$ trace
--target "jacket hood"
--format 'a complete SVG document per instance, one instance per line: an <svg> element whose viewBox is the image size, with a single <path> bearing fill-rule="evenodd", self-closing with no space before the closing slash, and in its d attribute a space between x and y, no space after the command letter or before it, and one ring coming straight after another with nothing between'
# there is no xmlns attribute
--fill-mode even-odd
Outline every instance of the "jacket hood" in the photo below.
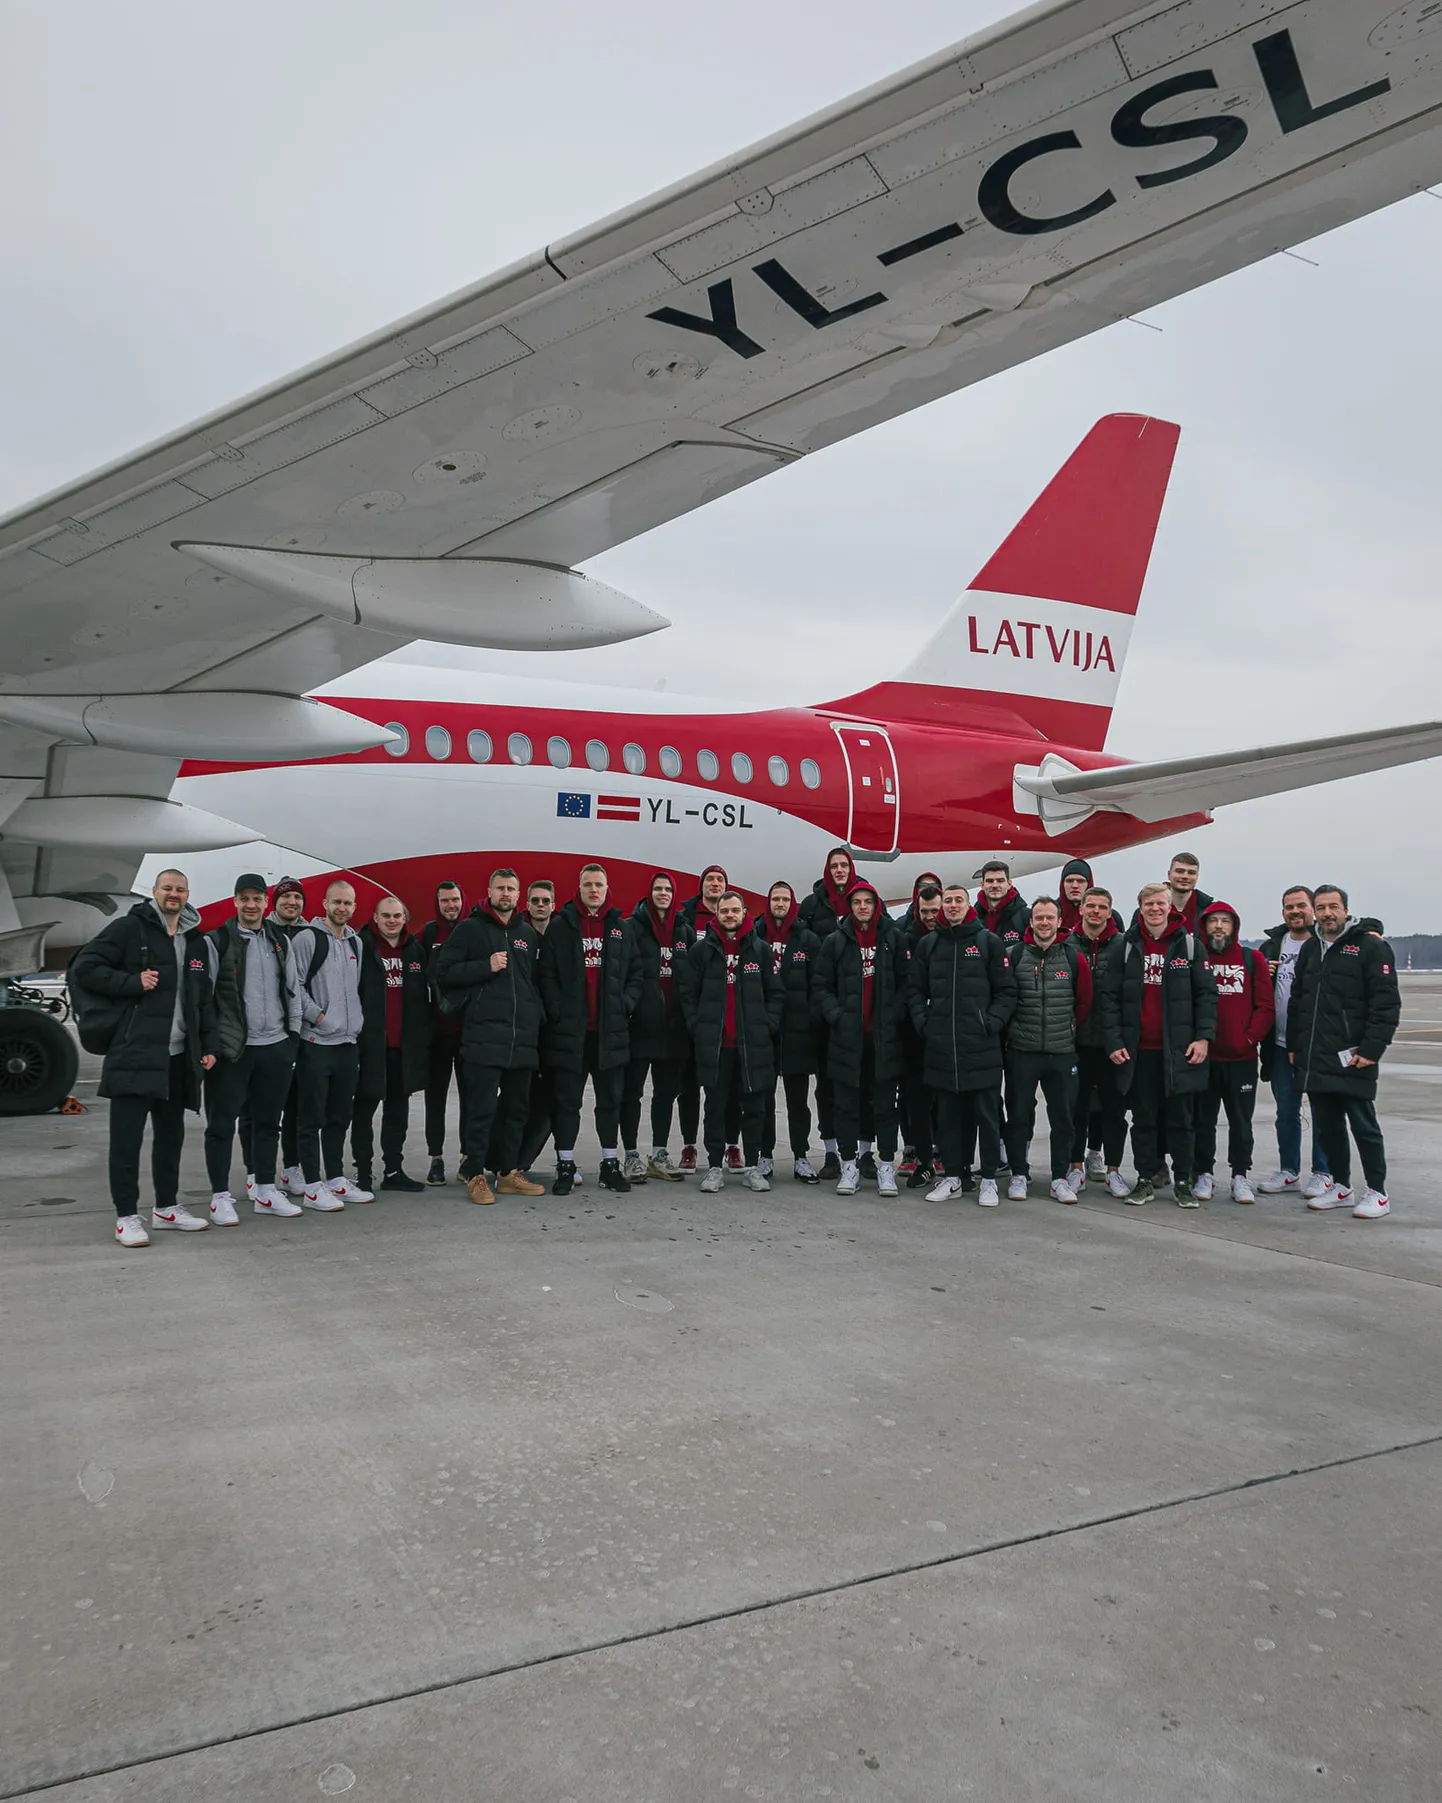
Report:
<svg viewBox="0 0 1442 1803"><path fill-rule="evenodd" d="M476 905L471 911L470 918L479 919L489 919L504 931L509 931L511 926L519 919L526 919L525 910L519 906L514 910L508 920L503 920L487 900Z"/></svg>
<svg viewBox="0 0 1442 1803"><path fill-rule="evenodd" d="M743 914L741 921L733 931L729 932L717 922L714 931L718 939L723 942L729 941L736 945L752 930L755 923L748 908Z"/></svg>
<svg viewBox="0 0 1442 1803"><path fill-rule="evenodd" d="M1114 916L1109 916L1105 923L1102 931L1095 940L1091 940L1083 928L1079 927L1073 930L1078 943L1105 944L1119 935L1121 930L1118 926Z"/></svg>
<svg viewBox="0 0 1442 1803"><path fill-rule="evenodd" d="M467 911L464 889L453 880L446 880L435 887L434 895L437 917L440 917L439 904L439 897L442 887L448 891L454 888L459 892L461 899L461 913L458 919L464 918Z"/></svg>
<svg viewBox="0 0 1442 1803"><path fill-rule="evenodd" d="M936 924L935 931L969 935L981 929L983 922L975 906L969 906L966 914L961 921L955 922L948 921L943 915Z"/></svg>
<svg viewBox="0 0 1442 1803"><path fill-rule="evenodd" d="M988 901L983 894L979 894L975 905L976 911L986 918L994 918L1016 901L1020 900L1019 893L1014 885L1009 885L1004 895L994 904Z"/></svg>
<svg viewBox="0 0 1442 1803"><path fill-rule="evenodd" d="M919 901L921 888L926 885L934 886L939 889L943 887L941 879L935 872L923 872L916 880L913 885L912 898L912 909L915 910Z"/></svg>
<svg viewBox="0 0 1442 1803"><path fill-rule="evenodd" d="M129 913L137 915L148 915L159 923L169 933L168 923L153 898L147 898L133 906ZM181 932L191 931L200 924L200 915L197 909L188 901L182 905L179 917L177 930Z"/></svg>
<svg viewBox="0 0 1442 1803"><path fill-rule="evenodd" d="M756 920L756 930L760 936L773 943L785 941L798 917L799 904L794 888L786 879L778 879L778 883L773 883L768 890L765 908ZM778 922L772 916L770 903L771 891L783 881L791 894L791 902L784 920Z"/></svg>
<svg viewBox="0 0 1442 1803"><path fill-rule="evenodd" d="M1240 942L1240 917L1237 910L1222 900L1216 900L1202 911L1198 918L1198 928L1205 934L1205 922L1214 915L1226 915L1232 920L1232 934L1235 941Z"/></svg>
<svg viewBox="0 0 1442 1803"><path fill-rule="evenodd" d="M820 881L822 889L831 905L834 913L839 916L846 914L845 898L857 881L856 867L850 851L843 845L834 845L827 852ZM847 859L848 873L845 882L839 889L832 881L829 871L831 860L838 855Z"/></svg>

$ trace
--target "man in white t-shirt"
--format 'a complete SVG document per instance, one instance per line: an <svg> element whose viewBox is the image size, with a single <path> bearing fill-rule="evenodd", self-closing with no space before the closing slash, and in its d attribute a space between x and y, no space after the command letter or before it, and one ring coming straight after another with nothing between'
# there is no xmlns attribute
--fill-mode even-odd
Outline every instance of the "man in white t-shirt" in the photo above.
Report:
<svg viewBox="0 0 1442 1803"><path fill-rule="evenodd" d="M1313 1130L1311 1169L1304 1181L1301 1172L1301 1093L1297 1090L1286 1042L1287 1010L1299 956L1304 946L1316 935L1313 890L1297 885L1284 892L1282 899L1283 923L1270 931L1262 946L1272 972L1277 1014L1275 1031L1262 1048L1262 1074L1270 1079L1276 1106L1276 1129L1280 1168L1256 1186L1264 1193L1294 1192L1312 1198L1328 1188L1329 1178L1326 1157Z"/></svg>

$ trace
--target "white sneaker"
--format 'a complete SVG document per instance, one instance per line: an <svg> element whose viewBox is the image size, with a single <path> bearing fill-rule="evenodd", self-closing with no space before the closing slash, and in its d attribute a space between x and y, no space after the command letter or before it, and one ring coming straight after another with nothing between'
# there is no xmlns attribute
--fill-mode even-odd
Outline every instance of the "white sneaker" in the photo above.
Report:
<svg viewBox="0 0 1442 1803"><path fill-rule="evenodd" d="M254 1173L248 1172L246 1176L246 1191L248 1199L253 1201L256 1190L260 1187L257 1183Z"/></svg>
<svg viewBox="0 0 1442 1803"><path fill-rule="evenodd" d="M370 1203L375 1199L372 1192L361 1187L352 1181L343 1176L328 1180L327 1186L340 1202Z"/></svg>
<svg viewBox="0 0 1442 1803"><path fill-rule="evenodd" d="M836 1189L836 1193L844 1195L854 1194L858 1190L860 1178L857 1160L842 1161L841 1176Z"/></svg>
<svg viewBox="0 0 1442 1803"><path fill-rule="evenodd" d="M1253 1204L1255 1200L1255 1194L1245 1174L1232 1176L1231 1191L1233 1201L1239 1204Z"/></svg>
<svg viewBox="0 0 1442 1803"><path fill-rule="evenodd" d="M647 1181L648 1172L645 1164L638 1152L633 1150L625 1155L622 1164L622 1174L633 1183L643 1183Z"/></svg>
<svg viewBox="0 0 1442 1803"><path fill-rule="evenodd" d="M794 1176L797 1181L810 1182L818 1181L817 1174L808 1157L803 1156L794 1160Z"/></svg>
<svg viewBox="0 0 1442 1803"><path fill-rule="evenodd" d="M1307 1200L1322 1195L1334 1187L1332 1177L1327 1173L1312 1171L1299 1191Z"/></svg>
<svg viewBox="0 0 1442 1803"><path fill-rule="evenodd" d="M878 1193L883 1196L893 1197L899 1194L894 1163L878 1161L877 1171Z"/></svg>
<svg viewBox="0 0 1442 1803"><path fill-rule="evenodd" d="M996 1179L983 1178L980 1182L977 1198L977 1206L992 1208L1000 1206L1000 1198Z"/></svg>
<svg viewBox="0 0 1442 1803"><path fill-rule="evenodd" d="M1214 1174L1209 1172L1198 1173L1193 1186L1193 1194L1198 1201L1208 1201L1214 1198L1215 1184Z"/></svg>
<svg viewBox="0 0 1442 1803"><path fill-rule="evenodd" d="M148 1246L150 1242L141 1217L137 1214L117 1218L115 1236L117 1243L123 1247L133 1248Z"/></svg>
<svg viewBox="0 0 1442 1803"><path fill-rule="evenodd" d="M180 1202L163 1209L158 1208L152 1209L151 1224L153 1230L174 1230L193 1232L207 1229L210 1225L209 1220L192 1215Z"/></svg>
<svg viewBox="0 0 1442 1803"><path fill-rule="evenodd" d="M1084 1165L1069 1168L1065 1179L1075 1195L1079 1195L1086 1185L1088 1177L1087 1171Z"/></svg>
<svg viewBox="0 0 1442 1803"><path fill-rule="evenodd" d="M258 1185L252 1199L254 1212L259 1215L271 1215L279 1217L295 1217L302 1214L303 1209L275 1185Z"/></svg>
<svg viewBox="0 0 1442 1803"><path fill-rule="evenodd" d="M307 1186L301 1166L291 1166L284 1169L282 1173L281 1185L291 1196L299 1196L303 1195Z"/></svg>
<svg viewBox="0 0 1442 1803"><path fill-rule="evenodd" d="M1072 1188L1065 1178L1059 1178L1052 1181L1050 1188L1051 1197L1058 1202L1073 1205L1077 1202L1077 1191Z"/></svg>
<svg viewBox="0 0 1442 1803"><path fill-rule="evenodd" d="M927 1192L926 1199L929 1203L946 1201L962 1193L962 1180L957 1176L943 1176L933 1189Z"/></svg>
<svg viewBox="0 0 1442 1803"><path fill-rule="evenodd" d="M1029 1177L1018 1173L1011 1176L1008 1185L1007 1195L1009 1200L1022 1200L1027 1198L1029 1190Z"/></svg>
<svg viewBox="0 0 1442 1803"><path fill-rule="evenodd" d="M303 1190L300 1199L301 1207L318 1212L338 1212L344 1208L344 1202L327 1183L322 1181Z"/></svg>
<svg viewBox="0 0 1442 1803"><path fill-rule="evenodd" d="M1300 1187L1300 1179L1297 1173L1285 1170L1278 1170L1260 1181L1257 1186L1258 1191L1265 1194L1274 1194L1297 1191Z"/></svg>
<svg viewBox="0 0 1442 1803"><path fill-rule="evenodd" d="M744 1187L751 1191L759 1193L769 1192L771 1186L768 1177L758 1166L745 1170L742 1181Z"/></svg>
<svg viewBox="0 0 1442 1803"><path fill-rule="evenodd" d="M228 1192L213 1194L210 1206L210 1222L217 1226L239 1225L239 1220L234 1197Z"/></svg>
<svg viewBox="0 0 1442 1803"><path fill-rule="evenodd" d="M1107 1172L1106 1179L1106 1187L1110 1195L1118 1199L1125 1199L1130 1193L1131 1187L1119 1170Z"/></svg>
<svg viewBox="0 0 1442 1803"><path fill-rule="evenodd" d="M724 1188L725 1175L724 1165L713 1165L708 1168L699 1186L702 1193L715 1194Z"/></svg>
<svg viewBox="0 0 1442 1803"><path fill-rule="evenodd" d="M1355 1199L1351 1186L1339 1187L1329 1179L1325 1188L1309 1195L1306 1205L1309 1210L1320 1211L1352 1207Z"/></svg>
<svg viewBox="0 0 1442 1803"><path fill-rule="evenodd" d="M1104 1152L1099 1149L1088 1150L1086 1158L1086 1174L1093 1178L1104 1180L1107 1173L1107 1169Z"/></svg>
<svg viewBox="0 0 1442 1803"><path fill-rule="evenodd" d="M760 1175L768 1179L774 1174L774 1159L769 1156L760 1156L756 1168Z"/></svg>
<svg viewBox="0 0 1442 1803"><path fill-rule="evenodd" d="M1352 1212L1354 1218L1365 1219L1380 1219L1390 1214L1390 1199L1386 1194L1368 1186L1362 1193Z"/></svg>

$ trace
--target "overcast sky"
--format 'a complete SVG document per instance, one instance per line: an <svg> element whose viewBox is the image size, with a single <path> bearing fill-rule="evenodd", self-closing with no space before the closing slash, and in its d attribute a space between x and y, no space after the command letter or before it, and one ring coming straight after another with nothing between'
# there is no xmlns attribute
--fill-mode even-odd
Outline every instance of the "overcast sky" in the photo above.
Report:
<svg viewBox="0 0 1442 1803"><path fill-rule="evenodd" d="M243 7L0 0L0 334L0 512L399 317L1005 15L1007 0L733 1L721 8L678 8L648 0L524 9L428 0L403 8L376 0L251 0ZM1170 304L1073 346L842 444L599 559L590 569L673 618L673 629L633 645L548 658L472 653L482 691L488 669L755 696L759 705L844 695L903 663L1095 418L1113 410L1153 411L1184 426L1179 457L1107 748L1138 759L1244 746L1438 717L1439 620L1442 202L1424 194L1303 248L1320 268L1282 256ZM1286 882L1339 880L1395 931L1442 930L1436 762L1228 810L1196 839L1206 888L1238 904L1249 933L1272 924ZM1101 873L1120 891L1158 873L1159 851L1111 858Z"/></svg>

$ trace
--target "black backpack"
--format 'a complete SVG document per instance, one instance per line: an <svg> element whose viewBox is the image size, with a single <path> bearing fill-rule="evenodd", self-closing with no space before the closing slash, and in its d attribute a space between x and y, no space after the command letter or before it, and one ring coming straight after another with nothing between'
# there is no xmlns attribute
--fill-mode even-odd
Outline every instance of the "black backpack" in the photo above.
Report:
<svg viewBox="0 0 1442 1803"><path fill-rule="evenodd" d="M122 1035L122 1026L128 1027L130 1016L136 1004L134 1000L109 996L87 988L72 977L67 984L72 1013L82 1048L89 1053L104 1056ZM140 970L153 968L143 927L140 927Z"/></svg>

